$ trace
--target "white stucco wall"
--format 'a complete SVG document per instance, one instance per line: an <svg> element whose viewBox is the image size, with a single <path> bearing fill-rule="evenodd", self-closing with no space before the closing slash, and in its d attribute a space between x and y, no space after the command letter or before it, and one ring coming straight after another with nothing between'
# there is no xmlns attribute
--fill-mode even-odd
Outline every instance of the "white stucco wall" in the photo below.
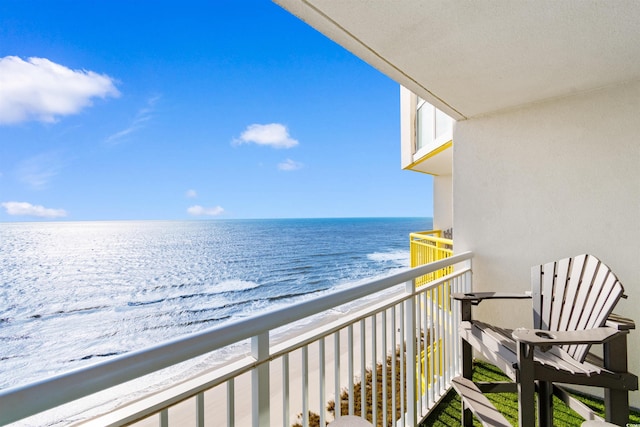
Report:
<svg viewBox="0 0 640 427"><path fill-rule="evenodd" d="M630 369L640 375L640 81L478 118L457 122L454 131L454 223L456 252L474 251L474 286L476 290L526 291L530 286L530 266L583 253L593 254L610 266L624 285L629 299L619 302L616 312L635 319L639 329L630 334ZM531 325L530 302L491 301L481 304L476 311L478 317L506 326ZM633 392L632 405L640 408L640 392Z"/></svg>
<svg viewBox="0 0 640 427"><path fill-rule="evenodd" d="M401 85L400 86L400 129L401 151L401 168L406 168L413 163L413 155L415 151L415 126L416 106L417 96Z"/></svg>
<svg viewBox="0 0 640 427"><path fill-rule="evenodd" d="M433 216L433 225L434 229L446 230L453 227L453 212L452 175L433 176L433 207L434 211Z"/></svg>

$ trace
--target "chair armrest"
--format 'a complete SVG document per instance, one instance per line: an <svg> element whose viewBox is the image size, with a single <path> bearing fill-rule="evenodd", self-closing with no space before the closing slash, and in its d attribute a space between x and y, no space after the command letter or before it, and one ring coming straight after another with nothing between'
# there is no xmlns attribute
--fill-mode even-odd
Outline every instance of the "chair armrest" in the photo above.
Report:
<svg viewBox="0 0 640 427"><path fill-rule="evenodd" d="M483 300L488 299L531 299L531 292L523 293L488 292L471 292L469 293L454 293L450 296L456 300L467 301L471 301L476 304Z"/></svg>
<svg viewBox="0 0 640 427"><path fill-rule="evenodd" d="M519 328L513 331L512 336L516 341L536 346L549 347L554 345L577 344L602 344L614 338L620 334L628 334L627 330L620 330L610 327L600 327L586 330L574 331L551 331L536 329Z"/></svg>
<svg viewBox="0 0 640 427"><path fill-rule="evenodd" d="M631 319L620 316L614 313L611 313L606 321L605 326L614 328L620 330L628 330L635 329L635 322Z"/></svg>

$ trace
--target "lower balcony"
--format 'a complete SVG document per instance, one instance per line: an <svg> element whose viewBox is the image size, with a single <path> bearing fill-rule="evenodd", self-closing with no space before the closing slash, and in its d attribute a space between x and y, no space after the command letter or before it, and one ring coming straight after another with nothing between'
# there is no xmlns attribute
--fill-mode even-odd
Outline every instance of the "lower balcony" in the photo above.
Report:
<svg viewBox="0 0 640 427"><path fill-rule="evenodd" d="M453 249L452 230L430 230L428 231L415 232L410 234L410 266L415 267L448 258L453 255ZM451 273L453 267L447 267L423 276L417 279L417 285L422 285Z"/></svg>

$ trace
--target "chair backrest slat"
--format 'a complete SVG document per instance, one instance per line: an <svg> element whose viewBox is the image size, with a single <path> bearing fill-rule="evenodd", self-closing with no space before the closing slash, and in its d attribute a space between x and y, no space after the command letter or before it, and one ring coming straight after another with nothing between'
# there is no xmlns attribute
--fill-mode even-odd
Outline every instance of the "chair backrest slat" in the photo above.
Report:
<svg viewBox="0 0 640 427"><path fill-rule="evenodd" d="M566 297L565 292L571 266L571 258L566 258L553 263L547 263L553 265L554 265L555 275L555 282L554 291L551 297L551 309L549 327L550 330L558 330L561 314L564 308L566 301Z"/></svg>
<svg viewBox="0 0 640 427"><path fill-rule="evenodd" d="M542 266L543 274L543 282L542 284L543 288L542 295L543 297L541 302L542 308L540 329L549 329L551 318L551 307L552 305L555 286L555 278L556 273L555 269L556 265L555 263L550 263Z"/></svg>
<svg viewBox="0 0 640 427"><path fill-rule="evenodd" d="M598 323L598 316L604 307L602 303L602 298L610 292L611 288L605 289L605 281L610 272L607 267L602 264L594 257L590 257L587 261L580 292L584 297L576 302L576 306L582 307L580 315L575 317L575 322L570 323L568 330L581 330L591 328ZM579 358L582 352L588 351L588 347L583 345L562 346L572 357Z"/></svg>
<svg viewBox="0 0 640 427"><path fill-rule="evenodd" d="M566 330L578 330L579 321L587 309L586 304L589 295L594 285L594 280L600 263L598 259L594 257L586 257L581 279L578 285L577 293L574 300L574 309L568 323ZM599 289L594 289L594 293L599 293Z"/></svg>
<svg viewBox="0 0 640 427"><path fill-rule="evenodd" d="M586 258L585 254L580 256L574 257L571 263L570 271L565 292L565 304L560 314L560 320L556 330L564 331L568 330L569 322L571 318L573 311L575 308L574 302L578 293L579 286L582 281L582 275Z"/></svg>
<svg viewBox="0 0 640 427"><path fill-rule="evenodd" d="M534 327L540 329L566 331L581 330L602 326L625 290L616 277L607 266L591 255L581 255L576 257L532 267L532 287L534 318ZM588 352L589 345L561 346L570 355L582 363Z"/></svg>
<svg viewBox="0 0 640 427"><path fill-rule="evenodd" d="M585 306L586 320L578 324L577 330L594 328L604 325L611 312L621 297L624 291L622 286L613 273L604 266L605 273L607 277L601 284L600 291L596 299L597 302L604 302L600 304L596 303L591 308ZM577 345L573 346L564 346L566 351L578 360L582 360L586 357L589 347L585 345Z"/></svg>
<svg viewBox="0 0 640 427"><path fill-rule="evenodd" d="M599 299L605 294L609 293L613 290L613 286L615 282L615 276L604 266L600 265L597 273L594 278L588 300L586 301L582 315L576 327L578 329L584 329L593 327L593 325L597 323L597 319L599 308Z"/></svg>
<svg viewBox="0 0 640 427"><path fill-rule="evenodd" d="M544 287L541 282L539 286L533 286L531 291L532 295L533 321L533 327L536 329L544 329L542 317L543 312L542 305L542 295ZM538 266L531 267L531 282L532 284L544 281L545 276L543 270L543 265Z"/></svg>
<svg viewBox="0 0 640 427"><path fill-rule="evenodd" d="M624 290L621 284L613 273L609 271L607 278L602 287L601 295L599 295L599 299L606 299L606 303L601 306L599 313L594 306L593 312L584 328L591 328L603 325L606 321L612 310L608 310L605 308L615 306L624 293Z"/></svg>

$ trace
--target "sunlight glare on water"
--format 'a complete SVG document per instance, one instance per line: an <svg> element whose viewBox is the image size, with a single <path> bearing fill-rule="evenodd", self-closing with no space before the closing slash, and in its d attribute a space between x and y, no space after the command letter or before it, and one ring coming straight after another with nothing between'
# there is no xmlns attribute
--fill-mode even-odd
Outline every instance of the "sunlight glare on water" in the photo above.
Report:
<svg viewBox="0 0 640 427"><path fill-rule="evenodd" d="M0 369L0 389L23 384L183 335L199 331L221 323L295 303L366 279L388 275L409 266L408 233L431 227L430 219L310 219L306 220L242 220L177 222L161 221L107 222L4 223L0 229Z"/></svg>

